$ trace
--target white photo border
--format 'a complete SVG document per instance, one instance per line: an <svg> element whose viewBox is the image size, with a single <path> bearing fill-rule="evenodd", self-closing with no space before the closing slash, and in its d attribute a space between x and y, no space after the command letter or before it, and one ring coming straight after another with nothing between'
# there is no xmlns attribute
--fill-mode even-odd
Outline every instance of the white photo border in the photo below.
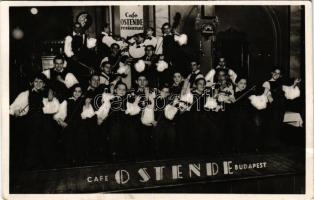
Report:
<svg viewBox="0 0 314 200"><path fill-rule="evenodd" d="M183 200L190 199L195 199L199 200L204 199L214 198L215 200L226 199L251 199L257 200L262 199L313 199L313 192L314 188L313 181L313 111L313 61L312 59L313 53L312 49L313 43L312 39L313 35L312 28L313 24L312 19L312 3L308 1L245 1L237 0L239 1L9 1L4 1L0 2L0 43L1 47L0 52L0 80L1 94L0 99L1 105L0 109L1 115L1 119L0 123L2 136L1 140L2 154L2 197L5 199L29 199L33 200L40 199L45 199L49 200L58 199L104 199L108 200L119 199L158 199L162 200L173 199L179 199ZM210 5L305 5L305 64L306 88L306 144L306 194L298 195L278 195L256 194L101 194L103 193L92 194L9 194L9 7L32 6L89 6L130 5L192 5Z"/></svg>

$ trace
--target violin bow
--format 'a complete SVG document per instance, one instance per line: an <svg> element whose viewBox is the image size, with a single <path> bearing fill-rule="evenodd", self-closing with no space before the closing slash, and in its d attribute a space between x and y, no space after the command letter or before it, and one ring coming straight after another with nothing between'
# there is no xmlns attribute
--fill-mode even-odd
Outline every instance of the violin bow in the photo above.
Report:
<svg viewBox="0 0 314 200"><path fill-rule="evenodd" d="M256 85L255 85L252 87L247 91L238 97L235 101L236 102L242 98L250 92L256 88Z"/></svg>

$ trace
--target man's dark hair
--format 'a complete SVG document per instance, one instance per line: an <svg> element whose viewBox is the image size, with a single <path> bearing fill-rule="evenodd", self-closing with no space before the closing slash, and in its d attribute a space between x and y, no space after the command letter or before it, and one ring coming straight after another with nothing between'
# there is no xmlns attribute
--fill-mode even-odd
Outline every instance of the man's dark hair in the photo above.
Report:
<svg viewBox="0 0 314 200"><path fill-rule="evenodd" d="M100 66L101 67L106 66L104 65L109 64L111 66L110 62L108 61L104 61L106 62L102 62Z"/></svg>
<svg viewBox="0 0 314 200"><path fill-rule="evenodd" d="M58 55L57 54L53 60L54 64L56 60L63 60L63 63L65 61L65 57L63 55L59 54Z"/></svg>
<svg viewBox="0 0 314 200"><path fill-rule="evenodd" d="M98 73L94 73L90 75L89 80L89 81L95 76L100 76L100 74Z"/></svg>
<svg viewBox="0 0 314 200"><path fill-rule="evenodd" d="M171 26L169 22L167 22L163 24L161 28L162 29L164 29L165 25L166 26L172 27Z"/></svg>
<svg viewBox="0 0 314 200"><path fill-rule="evenodd" d="M199 81L203 80L206 84L206 82L205 78L201 77L199 78L197 78L194 82L196 85Z"/></svg>
<svg viewBox="0 0 314 200"><path fill-rule="evenodd" d="M152 48L153 51L155 48L153 45L147 45L146 47L145 45L145 49L146 51L148 47Z"/></svg>
<svg viewBox="0 0 314 200"><path fill-rule="evenodd" d="M148 27L146 28L144 33L146 34L148 31L149 30L153 31L154 33L155 31L153 27Z"/></svg>
<svg viewBox="0 0 314 200"><path fill-rule="evenodd" d="M162 85L158 88L161 90L165 88L166 88L170 89L170 85L167 83L163 83L165 84L160 84Z"/></svg>
<svg viewBox="0 0 314 200"><path fill-rule="evenodd" d="M127 90L127 86L125 82L124 84L124 82L120 80L121 81L118 81L114 87L114 90L116 90L119 85L124 85Z"/></svg>
<svg viewBox="0 0 314 200"><path fill-rule="evenodd" d="M193 61L194 62L198 65L200 65L200 62L196 59L191 59L190 61L190 65Z"/></svg>
<svg viewBox="0 0 314 200"><path fill-rule="evenodd" d="M113 43L113 45L112 43L110 47L113 48L114 45L118 46L119 50L120 49L120 45L116 43Z"/></svg>

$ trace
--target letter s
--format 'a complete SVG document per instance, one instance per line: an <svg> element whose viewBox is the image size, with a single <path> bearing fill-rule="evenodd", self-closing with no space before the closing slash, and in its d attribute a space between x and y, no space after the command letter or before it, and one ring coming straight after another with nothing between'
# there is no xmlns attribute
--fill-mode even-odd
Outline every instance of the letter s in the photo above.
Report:
<svg viewBox="0 0 314 200"><path fill-rule="evenodd" d="M138 171L138 172L142 179L141 178L140 182L145 182L149 181L151 177L150 176L147 172L147 168L140 168Z"/></svg>

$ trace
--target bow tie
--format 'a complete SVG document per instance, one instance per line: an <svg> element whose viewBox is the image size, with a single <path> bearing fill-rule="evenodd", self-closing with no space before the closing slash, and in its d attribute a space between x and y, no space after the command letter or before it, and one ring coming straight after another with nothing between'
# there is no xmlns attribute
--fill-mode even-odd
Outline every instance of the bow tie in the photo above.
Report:
<svg viewBox="0 0 314 200"><path fill-rule="evenodd" d="M151 40L153 38L151 37L147 37L147 39Z"/></svg>
<svg viewBox="0 0 314 200"><path fill-rule="evenodd" d="M136 48L141 48L141 46L139 45L137 45Z"/></svg>

